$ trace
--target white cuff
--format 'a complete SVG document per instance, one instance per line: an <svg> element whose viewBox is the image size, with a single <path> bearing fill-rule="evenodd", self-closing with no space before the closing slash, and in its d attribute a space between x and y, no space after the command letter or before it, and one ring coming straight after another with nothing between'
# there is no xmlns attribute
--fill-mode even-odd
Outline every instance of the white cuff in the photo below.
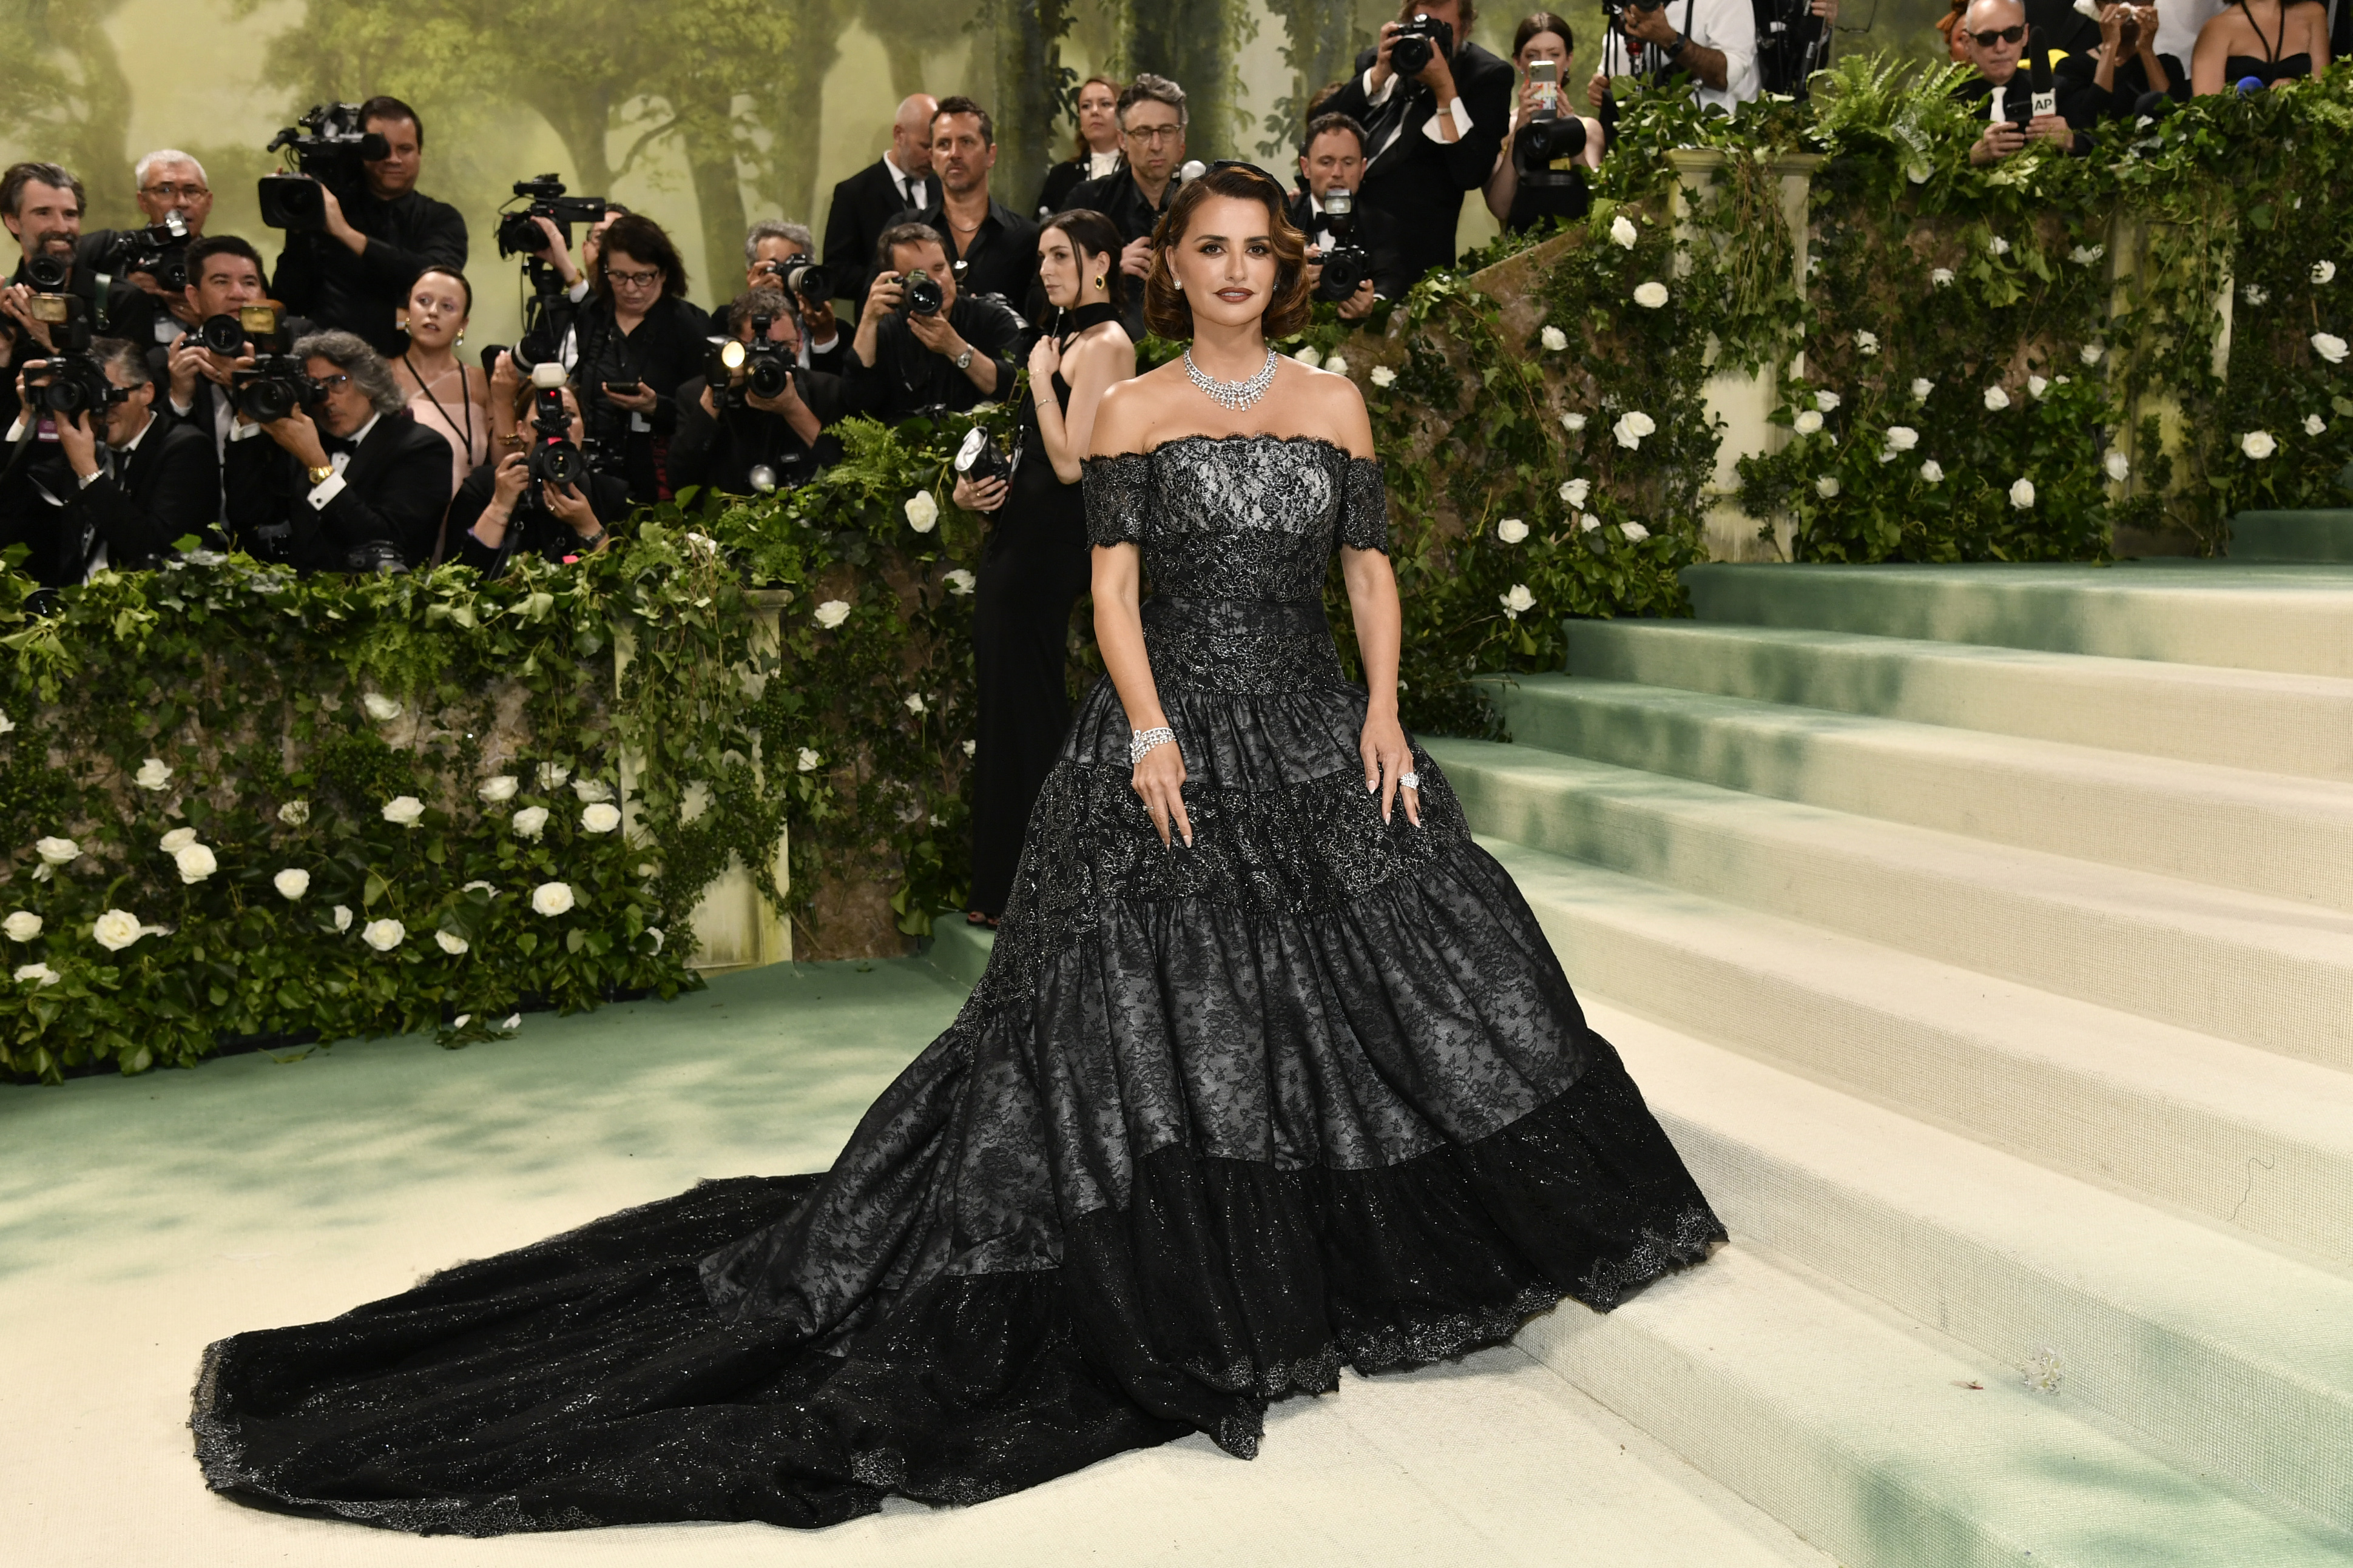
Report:
<svg viewBox="0 0 2353 1568"><path fill-rule="evenodd" d="M248 439L265 433L258 423L248 422L239 422L233 420L227 439L231 442Z"/></svg>
<svg viewBox="0 0 2353 1568"><path fill-rule="evenodd" d="M308 503L317 511L321 511L346 489L344 477L340 473L335 473L311 489L307 496Z"/></svg>
<svg viewBox="0 0 2353 1568"><path fill-rule="evenodd" d="M185 419L192 414L194 406L193 401L185 405L181 404L174 399L171 399L167 393L167 402L175 416Z"/></svg>
<svg viewBox="0 0 2353 1568"><path fill-rule="evenodd" d="M1455 128L1457 140L1467 138L1472 128L1472 117L1460 96L1450 101L1447 111ZM1422 126L1423 133L1435 142L1447 144L1450 141L1440 132L1440 115L1433 114Z"/></svg>
<svg viewBox="0 0 2353 1568"><path fill-rule="evenodd" d="M840 334L838 329L835 334L820 343L813 341L807 342L807 346L811 355L832 353L840 342Z"/></svg>
<svg viewBox="0 0 2353 1568"><path fill-rule="evenodd" d="M576 303L586 299L589 291L589 283L584 273L567 290L567 298L572 301Z"/></svg>
<svg viewBox="0 0 2353 1568"><path fill-rule="evenodd" d="M1394 69L1389 79L1376 91L1372 85L1372 68L1368 67L1361 80L1369 106L1377 107L1385 103L1396 86L1398 77Z"/></svg>
<svg viewBox="0 0 2353 1568"><path fill-rule="evenodd" d="M5 439L6 443L13 444L23 438L24 434L27 427L26 416L21 413L10 426Z"/></svg>
<svg viewBox="0 0 2353 1568"><path fill-rule="evenodd" d="M93 483L104 474L101 468L85 476L77 475L78 488L85 490Z"/></svg>

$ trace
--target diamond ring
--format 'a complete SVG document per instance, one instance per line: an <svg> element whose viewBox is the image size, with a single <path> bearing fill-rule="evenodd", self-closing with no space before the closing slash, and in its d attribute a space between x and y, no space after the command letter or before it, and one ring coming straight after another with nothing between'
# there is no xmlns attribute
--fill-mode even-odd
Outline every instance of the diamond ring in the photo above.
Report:
<svg viewBox="0 0 2353 1568"><path fill-rule="evenodd" d="M1400 786L1406 789L1419 791L1419 783L1417 772L1409 770L1399 774L1397 781Z"/></svg>

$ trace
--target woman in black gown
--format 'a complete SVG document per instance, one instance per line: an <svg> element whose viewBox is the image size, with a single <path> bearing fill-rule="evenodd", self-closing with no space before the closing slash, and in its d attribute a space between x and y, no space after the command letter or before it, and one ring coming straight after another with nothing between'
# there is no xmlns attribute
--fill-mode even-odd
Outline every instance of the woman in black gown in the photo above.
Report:
<svg viewBox="0 0 2353 1568"><path fill-rule="evenodd" d="M1010 482L958 478L955 503L994 517L978 574L973 637L977 701L973 816L973 889L966 912L975 923L996 924L1009 895L1030 811L1070 726L1066 645L1071 609L1088 584L1090 563L1080 479L1097 407L1105 390L1134 374L1134 349L1119 320L1124 307L1118 229L1098 212L1055 214L1039 234L1040 283L1060 320L1032 350L1015 470Z"/></svg>
<svg viewBox="0 0 2353 1568"><path fill-rule="evenodd" d="M1567 1295L1604 1310L1667 1268L1700 1259L1724 1231L1607 1042L1590 1030L1532 913L1395 717L1398 616L1378 462L1356 385L1271 353L1264 338L1305 320L1303 245L1271 178L1230 165L1187 183L1162 223L1146 310L1194 352L1107 395L1084 473L1099 637L1110 672L1083 703L1040 800L991 962L955 1020L887 1089L822 1176L717 1181L511 1254L459 1267L331 1321L224 1339L205 1354L192 1423L207 1482L248 1501L404 1530L481 1534L693 1518L821 1526L874 1510L887 1495L969 1504L1196 1432L1250 1458L1271 1400L1336 1389L1338 1368L1400 1369L1502 1340ZM1336 542L1370 689L1345 682L1321 599Z"/></svg>

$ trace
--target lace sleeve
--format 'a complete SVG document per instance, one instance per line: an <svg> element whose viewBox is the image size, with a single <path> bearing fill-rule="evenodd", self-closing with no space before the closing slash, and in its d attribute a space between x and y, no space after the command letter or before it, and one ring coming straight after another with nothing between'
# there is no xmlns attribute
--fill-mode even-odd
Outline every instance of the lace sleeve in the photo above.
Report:
<svg viewBox="0 0 2353 1568"><path fill-rule="evenodd" d="M1144 541L1147 531L1152 464L1149 453L1127 453L1082 459L1082 494L1089 542L1099 547Z"/></svg>
<svg viewBox="0 0 2353 1568"><path fill-rule="evenodd" d="M1387 552L1388 539L1382 464L1378 458L1349 457L1344 460L1337 541L1341 546Z"/></svg>

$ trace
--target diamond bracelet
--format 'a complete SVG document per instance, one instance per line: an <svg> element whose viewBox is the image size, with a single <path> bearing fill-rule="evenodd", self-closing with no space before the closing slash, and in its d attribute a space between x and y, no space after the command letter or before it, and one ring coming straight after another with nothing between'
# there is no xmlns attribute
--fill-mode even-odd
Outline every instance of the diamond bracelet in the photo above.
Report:
<svg viewBox="0 0 2353 1568"><path fill-rule="evenodd" d="M1132 765L1138 764L1149 752L1165 743L1172 743L1176 740L1172 728L1155 727L1134 732L1132 736L1129 747Z"/></svg>

